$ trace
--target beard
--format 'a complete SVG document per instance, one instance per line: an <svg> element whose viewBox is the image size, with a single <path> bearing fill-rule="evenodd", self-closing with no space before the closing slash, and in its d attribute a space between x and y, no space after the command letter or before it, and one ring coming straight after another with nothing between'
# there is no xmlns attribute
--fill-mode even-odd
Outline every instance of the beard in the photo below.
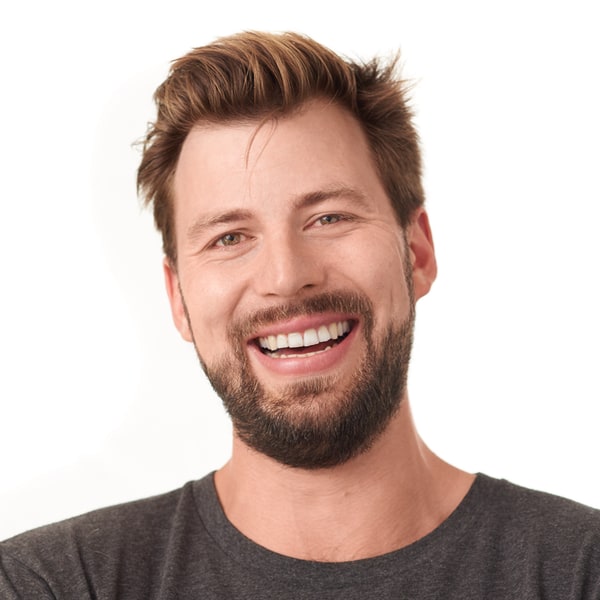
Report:
<svg viewBox="0 0 600 600"><path fill-rule="evenodd" d="M341 291L323 294L283 306L266 309L244 317L231 324L227 332L232 354L221 358L209 367L198 353L203 369L230 416L236 434L246 445L284 465L296 468L319 469L337 466L368 450L386 428L398 410L405 392L414 326L414 300L410 284L410 311L405 321L392 324L378 339L374 339L374 313L372 304L366 296L353 292ZM362 316L364 351L355 375L349 383L342 384L335 375L314 376L271 390L266 389L252 372L245 349L247 339L258 327L302 315L318 314L327 311Z"/></svg>

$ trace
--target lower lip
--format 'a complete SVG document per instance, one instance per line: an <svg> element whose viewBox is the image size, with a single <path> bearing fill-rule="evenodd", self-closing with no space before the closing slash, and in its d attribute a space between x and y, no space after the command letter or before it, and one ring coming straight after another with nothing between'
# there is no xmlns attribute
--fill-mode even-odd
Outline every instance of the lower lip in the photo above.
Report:
<svg viewBox="0 0 600 600"><path fill-rule="evenodd" d="M274 373L286 376L306 377L311 375L320 374L335 367L345 356L348 353L357 334L358 324L355 323L352 329L340 343L334 345L328 350L320 352L311 356L298 356L291 358L273 358L263 352L254 344L249 345L251 359L256 360L261 366Z"/></svg>

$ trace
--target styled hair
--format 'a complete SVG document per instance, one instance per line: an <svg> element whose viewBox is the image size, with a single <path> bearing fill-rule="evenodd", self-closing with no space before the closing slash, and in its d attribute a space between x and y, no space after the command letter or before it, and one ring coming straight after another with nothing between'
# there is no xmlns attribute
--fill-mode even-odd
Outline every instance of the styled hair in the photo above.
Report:
<svg viewBox="0 0 600 600"><path fill-rule="evenodd" d="M352 113L364 130L380 177L401 225L406 226L415 210L424 203L424 195L421 180L421 161L418 137L406 99L406 85L396 75L397 57L385 63L376 58L366 63L353 62L343 58L308 37L295 33L243 32L195 49L173 62L168 76L153 94L157 109L156 121L149 126L143 145L143 154L137 176L137 187L146 204L153 206L155 225L162 235L164 253L175 267L177 260L172 189L172 181L182 146L190 130L197 124L221 124L264 120L292 114L310 100L321 99L337 103Z"/></svg>

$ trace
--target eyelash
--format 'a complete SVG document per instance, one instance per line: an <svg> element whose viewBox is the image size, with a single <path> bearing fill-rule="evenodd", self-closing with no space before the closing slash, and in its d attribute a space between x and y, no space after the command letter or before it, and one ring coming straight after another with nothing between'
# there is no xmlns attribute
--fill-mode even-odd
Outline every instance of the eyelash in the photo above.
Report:
<svg viewBox="0 0 600 600"><path fill-rule="evenodd" d="M226 248L238 245L242 240L243 234L236 232L229 232L216 239L212 245L213 247L222 248ZM230 243L223 243L224 239L229 237L233 237L237 238L237 241Z"/></svg>
<svg viewBox="0 0 600 600"><path fill-rule="evenodd" d="M326 214L316 219L315 223L319 223L319 226L332 225L338 223L342 221L349 221L353 219L349 216L345 215L336 213L329 213L331 214ZM323 223L322 220L330 218L336 219L332 222L327 222Z"/></svg>
<svg viewBox="0 0 600 600"><path fill-rule="evenodd" d="M243 240L244 234L237 232L228 232L215 240L211 245L216 248L229 248L237 245ZM317 224L321 227L328 225L333 225L342 221L351 221L352 217L346 215L335 213L329 213L317 218L313 223ZM229 238L236 238L236 241L229 243L224 243L224 239ZM332 221L326 222L322 222L327 219L332 219Z"/></svg>

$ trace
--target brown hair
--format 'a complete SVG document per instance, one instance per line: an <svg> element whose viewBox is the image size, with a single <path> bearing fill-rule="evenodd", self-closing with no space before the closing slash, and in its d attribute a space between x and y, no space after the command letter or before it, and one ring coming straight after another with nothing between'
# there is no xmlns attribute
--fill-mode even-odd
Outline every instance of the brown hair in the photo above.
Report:
<svg viewBox="0 0 600 600"><path fill-rule="evenodd" d="M158 110L156 121L150 126L144 141L142 159L138 170L137 185L147 204L153 204L155 224L162 235L164 253L174 266L176 262L172 181L183 142L192 128L198 123L222 123L263 119L291 113L308 100L322 98L336 102L352 112L364 129L379 173L401 225L406 227L414 210L423 204L424 196L421 181L421 161L417 134L411 120L412 114L406 103L404 83L395 76L396 59L384 65L377 58L365 64L346 60L309 38L295 33L274 34L257 32L244 32L193 50L173 63L168 76L153 95Z"/></svg>

